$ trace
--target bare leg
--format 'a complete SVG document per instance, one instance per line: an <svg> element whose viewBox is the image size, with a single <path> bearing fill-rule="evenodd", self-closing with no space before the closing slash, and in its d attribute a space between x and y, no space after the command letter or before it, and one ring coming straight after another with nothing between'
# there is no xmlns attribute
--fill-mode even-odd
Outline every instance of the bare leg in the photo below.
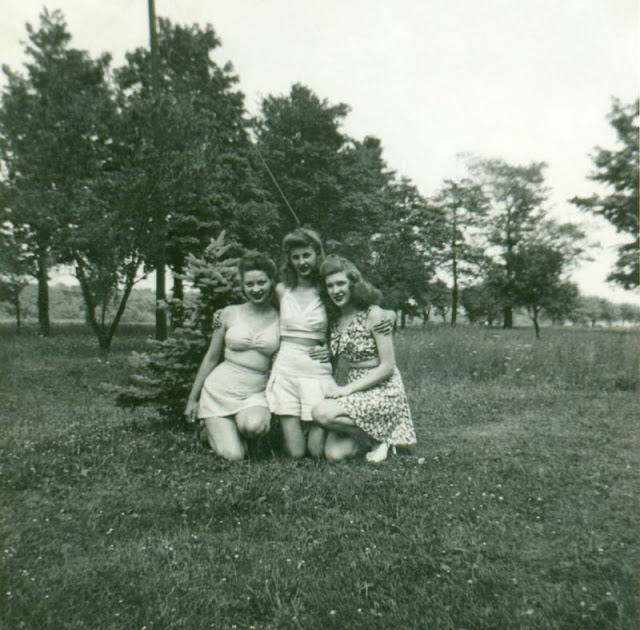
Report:
<svg viewBox="0 0 640 630"><path fill-rule="evenodd" d="M238 430L241 435L247 438L253 438L262 436L267 434L269 430L271 415L268 408L255 406L241 411L236 415L235 419Z"/></svg>
<svg viewBox="0 0 640 630"><path fill-rule="evenodd" d="M328 460L336 461L357 455L361 448L370 448L376 442L356 425L352 418L346 415L338 400L326 399L313 407L312 413L315 420L322 426L330 432L325 447L325 456ZM381 461L387 456L385 451L385 457L379 460L367 458L368 461ZM381 457L383 453L377 453L375 457Z"/></svg>
<svg viewBox="0 0 640 630"><path fill-rule="evenodd" d="M339 404L339 400L330 399L326 399L313 407L312 414L315 421L327 430L337 432L351 437L357 440L367 442L372 440L366 433L356 426L352 418L348 416Z"/></svg>
<svg viewBox="0 0 640 630"><path fill-rule="evenodd" d="M312 457L319 458L323 457L324 453L326 431L320 426L314 423L310 429L307 439L307 447L309 452Z"/></svg>
<svg viewBox="0 0 640 630"><path fill-rule="evenodd" d="M205 425L208 441L211 448L218 455L228 460L235 461L243 459L245 454L245 449L233 419L226 417L210 417L205 419Z"/></svg>
<svg viewBox="0 0 640 630"><path fill-rule="evenodd" d="M333 431L329 431L325 443L325 456L328 461L337 462L354 457L360 452L358 441L349 436L344 435Z"/></svg>
<svg viewBox="0 0 640 630"><path fill-rule="evenodd" d="M280 418L285 447L289 455L295 458L300 458L304 457L306 450L305 438L299 417L291 416L282 416Z"/></svg>

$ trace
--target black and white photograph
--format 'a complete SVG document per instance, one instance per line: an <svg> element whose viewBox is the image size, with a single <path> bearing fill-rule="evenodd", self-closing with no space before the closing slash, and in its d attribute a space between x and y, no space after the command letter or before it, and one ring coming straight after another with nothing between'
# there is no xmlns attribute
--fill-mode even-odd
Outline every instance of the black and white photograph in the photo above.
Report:
<svg viewBox="0 0 640 630"><path fill-rule="evenodd" d="M640 626L640 219L639 193L640 1L623 0L7 0L0 25L0 628L9 630L634 630Z"/></svg>

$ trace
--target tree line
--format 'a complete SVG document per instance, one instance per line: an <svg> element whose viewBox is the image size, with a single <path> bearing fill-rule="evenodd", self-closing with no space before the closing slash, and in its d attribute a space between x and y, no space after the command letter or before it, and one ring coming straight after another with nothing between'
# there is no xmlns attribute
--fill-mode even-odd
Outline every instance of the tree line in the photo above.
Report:
<svg viewBox="0 0 640 630"><path fill-rule="evenodd" d="M514 165L497 158L466 157L467 176L446 182L429 198L385 163L380 138L352 138L342 128L350 107L318 97L309 87L295 83L287 94L264 97L257 116L248 115L233 66L213 61L221 42L212 26L182 26L158 18L156 55L143 46L127 53L123 65L115 68L108 53L95 58L73 46L62 12L43 10L38 27L27 25L26 62L22 73L3 66L6 81L0 105L0 296L19 307L19 293L31 277L37 281L38 322L42 334L49 334L49 273L57 265L70 265L80 287L88 322L102 349L108 349L140 275L156 271L156 337L165 339L168 326L179 327L184 319L185 271L189 257L201 257L212 240L224 233L227 242L263 250L277 257L281 236L299 223L314 227L326 238L327 250L354 258L385 295L386 306L399 311L402 324L411 313L426 316L435 306L454 326L462 306L470 319L513 325L513 309L526 309L538 334L541 313L562 321L576 305L580 294L567 275L584 250L584 236L575 225L553 221L545 210L548 197L544 162ZM631 239L622 249L611 279L627 288L638 285L638 102L626 106L614 100L609 119L619 139L617 150L597 149L591 179L613 188L611 195L572 199L577 206L604 216ZM172 271L173 285L167 298L164 269Z"/></svg>
<svg viewBox="0 0 640 630"><path fill-rule="evenodd" d="M587 327L625 325L640 326L640 305L629 303L616 303L604 298L580 295L574 307L564 319L554 319L544 313L545 324L570 324ZM52 322L83 322L86 318L86 310L80 286L58 283L53 283L49 289L49 309ZM32 326L37 320L37 286L30 282L21 291L19 308L9 299L9 295L0 293L0 320L7 322L14 321L19 329L24 322ZM451 314L451 290L443 283L441 293L434 291L430 297L430 303L419 308L415 307L408 311L409 325L418 326L430 323L450 324ZM151 287L134 287L125 310L121 323L152 325L154 321L155 305L155 292ZM487 319L481 303L477 309L475 290L473 286L462 288L460 303L464 319L471 324L483 325L490 324L497 326L501 324L497 308L492 320ZM515 318L521 322L526 318L526 313L519 309ZM187 291L186 303L193 299L192 292ZM20 321L16 321L16 313L20 313ZM4 285L0 284L1 293Z"/></svg>

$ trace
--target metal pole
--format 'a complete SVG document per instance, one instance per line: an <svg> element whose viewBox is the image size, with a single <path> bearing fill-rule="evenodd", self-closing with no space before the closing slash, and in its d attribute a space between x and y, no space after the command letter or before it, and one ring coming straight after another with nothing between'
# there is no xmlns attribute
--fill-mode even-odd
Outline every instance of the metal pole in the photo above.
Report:
<svg viewBox="0 0 640 630"><path fill-rule="evenodd" d="M156 253L155 267L156 279L156 296L155 335L156 339L162 341L166 339L168 334L167 317L165 257L165 222L164 209L160 207L154 208L161 242ZM159 87L158 78L158 61L156 17L154 0L148 0L148 10L151 64L152 119L153 141L157 148L158 123L157 118L157 103ZM151 202L159 205L163 202L153 196ZM157 169L154 169L154 176L157 177Z"/></svg>

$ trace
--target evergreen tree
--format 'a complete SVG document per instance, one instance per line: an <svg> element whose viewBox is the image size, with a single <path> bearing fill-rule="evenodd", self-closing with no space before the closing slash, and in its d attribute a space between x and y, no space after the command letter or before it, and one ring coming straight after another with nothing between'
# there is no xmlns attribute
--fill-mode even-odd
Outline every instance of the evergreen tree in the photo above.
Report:
<svg viewBox="0 0 640 630"><path fill-rule="evenodd" d="M200 363L208 346L214 312L232 303L241 303L243 299L237 275L237 262L245 250L238 243L226 241L225 234L221 233L204 251L201 256L188 255L184 277L197 290L194 299L186 305L184 325L175 329L166 340L154 342L150 352L133 353L130 360L132 371L129 384L120 386L106 385L108 390L116 394L118 403L126 408L152 407L158 416L176 420L181 419L188 395Z"/></svg>

